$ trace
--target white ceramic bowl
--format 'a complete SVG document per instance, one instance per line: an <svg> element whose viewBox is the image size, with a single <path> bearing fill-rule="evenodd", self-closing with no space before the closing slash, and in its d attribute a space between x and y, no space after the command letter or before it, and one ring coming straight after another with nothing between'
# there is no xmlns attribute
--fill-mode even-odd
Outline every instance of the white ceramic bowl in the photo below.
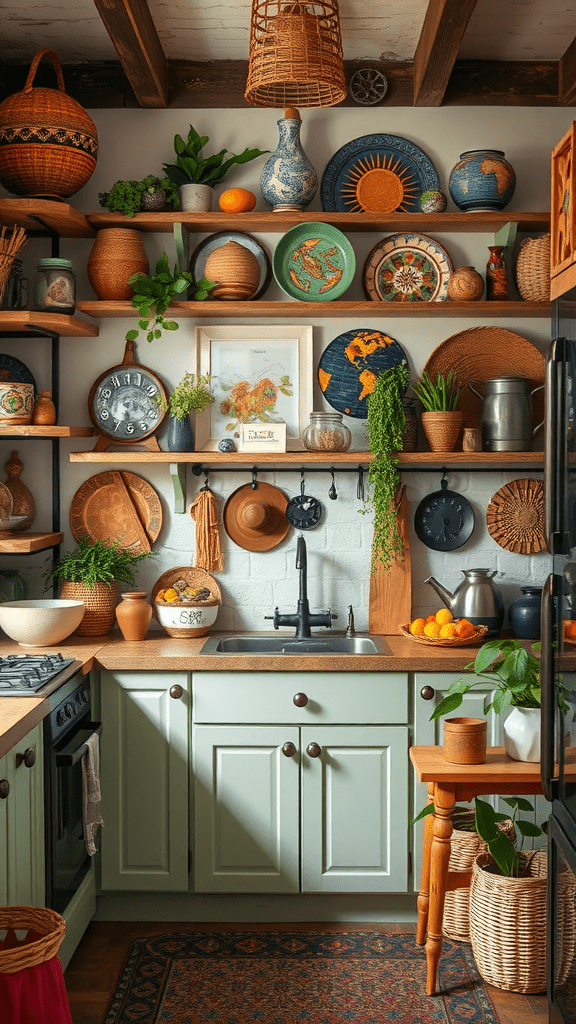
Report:
<svg viewBox="0 0 576 1024"><path fill-rule="evenodd" d="M42 647L57 644L73 633L82 620L85 610L84 603L80 601L55 599L45 600L24 600L0 603L0 626L6 634L22 646Z"/></svg>
<svg viewBox="0 0 576 1024"><path fill-rule="evenodd" d="M156 614L159 622L168 634L173 637L189 637L206 635L217 618L219 606L219 601L212 601L197 605L167 605L155 603Z"/></svg>

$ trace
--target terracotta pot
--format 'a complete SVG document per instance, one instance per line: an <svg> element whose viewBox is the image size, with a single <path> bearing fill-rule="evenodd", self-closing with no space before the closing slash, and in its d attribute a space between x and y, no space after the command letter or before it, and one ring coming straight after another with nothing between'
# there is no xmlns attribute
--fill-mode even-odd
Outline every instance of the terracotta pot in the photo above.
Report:
<svg viewBox="0 0 576 1024"><path fill-rule="evenodd" d="M484 281L481 275L471 266L466 266L457 269L452 275L448 283L447 292L448 299L458 301L477 301L482 298L484 291Z"/></svg>
<svg viewBox="0 0 576 1024"><path fill-rule="evenodd" d="M483 719L461 717L461 718L444 719L444 735L443 756L445 761L456 764L480 764L485 762L486 756L487 730L487 721Z"/></svg>
<svg viewBox="0 0 576 1024"><path fill-rule="evenodd" d="M66 581L62 583L59 596L64 599L80 600L84 602L86 610L83 618L75 632L82 636L98 636L108 634L113 628L116 619L115 610L120 598L119 584L115 581L109 586L101 582L97 582L92 592L84 583Z"/></svg>
<svg viewBox="0 0 576 1024"><path fill-rule="evenodd" d="M421 417L422 426L431 451L447 452L457 450L457 444L461 433L463 417L461 411L452 411L422 412Z"/></svg>
<svg viewBox="0 0 576 1024"><path fill-rule="evenodd" d="M127 282L132 275L138 272L149 274L149 263L141 236L137 230L121 228L107 228L99 231L88 259L87 272L90 282L99 300L120 301L131 300L134 290Z"/></svg>
<svg viewBox="0 0 576 1024"><path fill-rule="evenodd" d="M51 397L51 391L43 391L38 393L33 409L32 423L36 425L54 425L56 422L56 409Z"/></svg>
<svg viewBox="0 0 576 1024"><path fill-rule="evenodd" d="M121 601L115 610L116 619L125 641L142 641L146 637L153 613L152 607L146 600L146 592L127 592L121 595Z"/></svg>

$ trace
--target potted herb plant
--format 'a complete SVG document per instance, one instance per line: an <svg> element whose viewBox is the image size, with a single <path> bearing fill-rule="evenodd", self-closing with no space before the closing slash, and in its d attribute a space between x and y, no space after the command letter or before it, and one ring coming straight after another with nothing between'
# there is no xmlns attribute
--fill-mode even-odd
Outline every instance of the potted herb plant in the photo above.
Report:
<svg viewBox="0 0 576 1024"><path fill-rule="evenodd" d="M167 442L169 451L194 451L195 439L195 432L190 417L191 412L202 412L214 399L210 387L210 376L195 375L186 372L181 380L166 399L159 397L158 403L163 411L169 413L169 418Z"/></svg>
<svg viewBox="0 0 576 1024"><path fill-rule="evenodd" d="M462 429L463 413L456 408L461 392L452 370L445 376L440 372L434 379L424 370L419 380L411 385L424 410L421 415L421 421L427 441L432 451L454 451Z"/></svg>
<svg viewBox="0 0 576 1024"><path fill-rule="evenodd" d="M220 184L232 166L246 163L270 151L246 148L240 155L229 154L226 148L210 156L204 156L203 151L204 147L209 141L209 136L200 136L191 124L186 142L178 133L174 138L175 163L163 165L163 170L174 191L179 191L181 209L185 211L194 210L211 210L213 188Z"/></svg>
<svg viewBox="0 0 576 1024"><path fill-rule="evenodd" d="M152 210L162 210L168 202L173 205L178 205L178 195L167 176L160 178L155 175L147 175L143 180L119 180L115 182L109 191L99 193L99 204L110 211L124 213L127 217L132 217L143 209Z"/></svg>
<svg viewBox="0 0 576 1024"><path fill-rule="evenodd" d="M196 282L189 271L180 271L176 264L171 272L166 253L163 254L151 276L139 272L128 278L128 284L132 286L134 293L130 303L139 312L138 328L146 333L147 342L151 342L161 337L163 331L176 331L179 325L176 320L165 318L164 314L173 300L189 288L193 288L191 298L198 301L204 300L217 282L211 282L204 278ZM125 336L128 341L138 339L139 329L130 329Z"/></svg>
<svg viewBox="0 0 576 1024"><path fill-rule="evenodd" d="M382 563L383 569L389 569L395 557L403 553L403 544L398 525L395 497L399 481L397 452L401 450L406 423L403 405L403 397L409 381L409 370L404 362L382 372L376 379L373 391L367 398L367 415L369 450L374 456L369 465L368 480L372 487L371 503L374 509L374 531L372 551L372 572L378 563Z"/></svg>
<svg viewBox="0 0 576 1024"><path fill-rule="evenodd" d="M77 547L63 556L46 574L47 586L55 579L60 583L60 598L84 601L86 608L84 616L76 631L78 635L95 636L110 633L115 621L115 609L120 599L120 583L133 588L136 584L136 566L143 560L152 556L154 552L146 551L135 554L121 547L119 541L109 543L99 540L92 542L84 536L79 538Z"/></svg>

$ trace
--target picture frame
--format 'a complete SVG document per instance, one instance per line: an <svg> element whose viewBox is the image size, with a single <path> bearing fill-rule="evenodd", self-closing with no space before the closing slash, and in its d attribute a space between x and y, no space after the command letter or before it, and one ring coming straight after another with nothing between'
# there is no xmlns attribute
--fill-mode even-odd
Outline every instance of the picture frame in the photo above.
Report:
<svg viewBox="0 0 576 1024"><path fill-rule="evenodd" d="M312 326L266 326L209 325L196 327L196 372L203 376L210 375L215 401L196 417L196 451L217 450L219 441L227 437L238 443L241 423L286 422L286 451L303 451L302 432L309 421L313 398L312 384L313 330Z"/></svg>

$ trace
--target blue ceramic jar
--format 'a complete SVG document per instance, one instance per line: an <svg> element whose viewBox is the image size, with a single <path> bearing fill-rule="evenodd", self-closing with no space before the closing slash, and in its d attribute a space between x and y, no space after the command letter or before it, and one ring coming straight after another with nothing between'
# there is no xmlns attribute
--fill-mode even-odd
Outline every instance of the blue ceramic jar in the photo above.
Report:
<svg viewBox="0 0 576 1024"><path fill-rule="evenodd" d="M512 198L516 184L516 175L513 167L505 158L504 152L499 150L484 149L464 152L460 155L460 159L451 172L449 180L449 188L453 201L464 212L487 211L498 211L504 209Z"/></svg>
<svg viewBox="0 0 576 1024"><path fill-rule="evenodd" d="M522 596L510 605L509 612L511 627L514 635L520 639L536 641L540 640L541 632L540 616L541 612L542 587L525 586L521 588Z"/></svg>
<svg viewBox="0 0 576 1024"><path fill-rule="evenodd" d="M300 130L301 122L298 112L294 107L285 111L285 117L278 120L279 138L277 149L265 164L261 173L260 184L263 198L275 211L304 210L315 196L318 184L318 178L315 170L302 148L300 141Z"/></svg>

